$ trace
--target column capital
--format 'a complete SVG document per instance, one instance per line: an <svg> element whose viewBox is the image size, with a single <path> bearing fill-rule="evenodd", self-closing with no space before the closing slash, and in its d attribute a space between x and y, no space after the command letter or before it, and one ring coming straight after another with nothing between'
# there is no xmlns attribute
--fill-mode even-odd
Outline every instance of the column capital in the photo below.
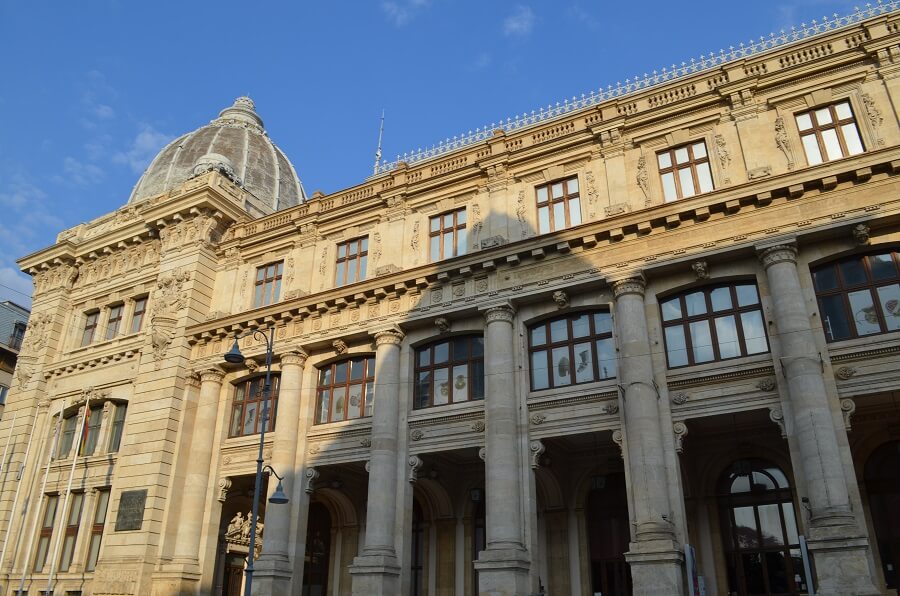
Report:
<svg viewBox="0 0 900 596"><path fill-rule="evenodd" d="M213 367L199 371L198 372L202 384L209 383L222 384L225 374L225 372L218 368Z"/></svg>
<svg viewBox="0 0 900 596"><path fill-rule="evenodd" d="M488 305L482 308L483 315L487 324L499 321L512 323L515 313L515 309L511 303L505 300L504 302Z"/></svg>
<svg viewBox="0 0 900 596"><path fill-rule="evenodd" d="M185 383L188 387L197 388L201 387L201 380L199 372L190 372L185 378Z"/></svg>
<svg viewBox="0 0 900 596"><path fill-rule="evenodd" d="M796 264L798 252L796 244L789 242L765 246L757 246L757 253L761 264L766 270L773 265L784 262L788 262Z"/></svg>
<svg viewBox="0 0 900 596"><path fill-rule="evenodd" d="M646 286L646 281L642 273L638 272L636 273L619 279L611 280L611 285L616 299L628 294L635 294L644 297Z"/></svg>
<svg viewBox="0 0 900 596"><path fill-rule="evenodd" d="M395 345L399 346L405 336L403 332L398 326L394 325L386 328L382 328L370 331L370 333L374 338L376 346L387 345Z"/></svg>
<svg viewBox="0 0 900 596"><path fill-rule="evenodd" d="M301 348L297 348L281 354L280 359L282 366L287 365L294 365L302 367L304 366L309 356L307 352Z"/></svg>

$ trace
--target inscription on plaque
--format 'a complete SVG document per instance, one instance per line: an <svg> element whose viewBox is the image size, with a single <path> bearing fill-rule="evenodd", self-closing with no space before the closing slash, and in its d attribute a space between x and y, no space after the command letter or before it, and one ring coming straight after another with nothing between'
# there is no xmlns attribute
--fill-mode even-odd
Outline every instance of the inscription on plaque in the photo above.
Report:
<svg viewBox="0 0 900 596"><path fill-rule="evenodd" d="M115 529L116 531L141 530L147 495L147 489L141 490L125 491L121 493Z"/></svg>

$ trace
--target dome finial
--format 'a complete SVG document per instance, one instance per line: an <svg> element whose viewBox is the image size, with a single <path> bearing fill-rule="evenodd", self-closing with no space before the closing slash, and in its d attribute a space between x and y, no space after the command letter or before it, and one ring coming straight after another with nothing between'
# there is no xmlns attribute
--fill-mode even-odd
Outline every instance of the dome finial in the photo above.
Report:
<svg viewBox="0 0 900 596"><path fill-rule="evenodd" d="M231 106L222 110L219 115L219 119L238 121L255 125L263 129L263 122L256 112L254 103L247 95L236 98Z"/></svg>

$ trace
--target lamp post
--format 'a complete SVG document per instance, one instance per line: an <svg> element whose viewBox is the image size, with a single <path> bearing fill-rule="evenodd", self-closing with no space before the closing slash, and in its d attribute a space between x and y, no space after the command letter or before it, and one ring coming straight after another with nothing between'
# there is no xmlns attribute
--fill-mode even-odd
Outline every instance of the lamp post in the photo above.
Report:
<svg viewBox="0 0 900 596"><path fill-rule="evenodd" d="M266 342L266 370L263 389L263 404L260 428L260 437L252 507L249 550L247 565L245 571L245 585L244 592L245 596L251 596L252 583L254 567L259 502L263 470L264 440L269 417L269 405L271 390L271 367L275 334L275 327L270 327L265 331L255 329L241 335L236 335L234 343L231 349L224 357L225 361L232 364L244 364L245 358L239 348L238 340L242 337L251 336L259 336ZM279 479L276 490L270 498L270 502L276 504L283 504L288 502L288 497L284 494L281 481L283 480L270 465L265 465L268 470Z"/></svg>

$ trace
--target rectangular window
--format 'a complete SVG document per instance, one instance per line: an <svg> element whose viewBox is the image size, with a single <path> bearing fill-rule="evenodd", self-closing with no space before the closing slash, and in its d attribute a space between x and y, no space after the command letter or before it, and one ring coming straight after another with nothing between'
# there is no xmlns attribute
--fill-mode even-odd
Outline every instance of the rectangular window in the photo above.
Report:
<svg viewBox="0 0 900 596"><path fill-rule="evenodd" d="M72 493L70 507L66 523L65 530L59 564L59 572L63 573L68 571L71 564L79 527L82 510L84 495L83 493Z"/></svg>
<svg viewBox="0 0 900 596"><path fill-rule="evenodd" d="M369 238L365 237L338 244L337 249L336 272L336 285L341 286L354 283L365 279L366 274L368 239Z"/></svg>
<svg viewBox="0 0 900 596"><path fill-rule="evenodd" d="M97 441L99 436L102 418L102 407L94 407L89 410L88 418L83 430L83 435L79 455L85 456L92 455L96 448Z"/></svg>
<svg viewBox="0 0 900 596"><path fill-rule="evenodd" d="M9 387L2 385L0 385L0 406L5 405L7 395L9 388Z"/></svg>
<svg viewBox="0 0 900 596"><path fill-rule="evenodd" d="M51 541L58 502L58 495L48 495L46 501L40 529L38 544L36 549L34 562L33 571L38 573L42 572L46 563Z"/></svg>
<svg viewBox="0 0 900 596"><path fill-rule="evenodd" d="M539 233L542 234L560 230L581 224L581 215L578 176L536 187L536 195Z"/></svg>
<svg viewBox="0 0 900 596"><path fill-rule="evenodd" d="M16 350L20 349L23 341L26 328L26 324L21 322L15 323L13 331L10 337L9 345L12 349Z"/></svg>
<svg viewBox="0 0 900 596"><path fill-rule="evenodd" d="M71 449L78 420L77 414L76 414L64 419L62 423L62 432L59 444L59 448L57 454L57 459L63 459L67 457Z"/></svg>
<svg viewBox="0 0 900 596"><path fill-rule="evenodd" d="M430 260L434 262L453 257L466 254L467 241L466 222L466 209L462 209L430 218L429 232L430 238Z"/></svg>
<svg viewBox="0 0 900 596"><path fill-rule="evenodd" d="M112 424L108 453L115 453L119 450L123 433L125 417L127 410L127 404L116 404L114 418Z"/></svg>
<svg viewBox="0 0 900 596"><path fill-rule="evenodd" d="M861 153L864 149L851 107L847 100L836 104L815 109L795 115L802 142L809 166Z"/></svg>
<svg viewBox="0 0 900 596"><path fill-rule="evenodd" d="M89 345L93 341L98 322L99 315L99 311L93 311L95 312L86 313L86 317L81 342L81 346Z"/></svg>
<svg viewBox="0 0 900 596"><path fill-rule="evenodd" d="M714 188L712 180L709 158L704 140L659 152L657 157L663 192L664 200L668 202L712 191Z"/></svg>
<svg viewBox="0 0 900 596"><path fill-rule="evenodd" d="M131 320L130 333L136 333L141 330L143 321L145 315L147 304L147 298L143 297L135 300L134 305L134 309Z"/></svg>
<svg viewBox="0 0 900 596"><path fill-rule="evenodd" d="M92 524L86 563L85 568L86 571L92 571L95 569L99 554L107 513L110 491L106 489L97 491L97 500Z"/></svg>
<svg viewBox="0 0 900 596"><path fill-rule="evenodd" d="M123 316L124 306L121 304L110 307L107 325L106 338L108 340L115 338L118 334Z"/></svg>
<svg viewBox="0 0 900 596"><path fill-rule="evenodd" d="M283 260L257 268L254 299L254 308L276 303L279 299L283 270Z"/></svg>

